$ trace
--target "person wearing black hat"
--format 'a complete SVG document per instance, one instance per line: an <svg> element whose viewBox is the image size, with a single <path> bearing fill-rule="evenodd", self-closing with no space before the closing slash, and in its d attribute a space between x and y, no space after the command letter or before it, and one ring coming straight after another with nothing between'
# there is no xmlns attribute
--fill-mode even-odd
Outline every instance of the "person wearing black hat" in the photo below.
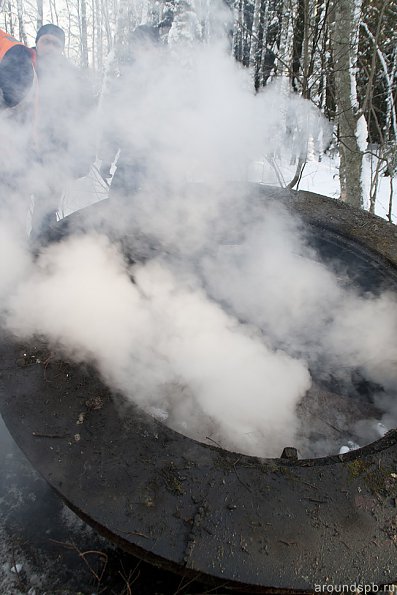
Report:
<svg viewBox="0 0 397 595"><path fill-rule="evenodd" d="M94 102L89 77L70 62L64 55L65 35L62 29L53 24L45 24L38 30L36 38L36 63L35 68L38 76L39 92L37 127L36 158L38 172L36 176L37 188L33 191L35 202L32 219L32 239L36 238L57 220L57 210L64 189L71 180L82 177L87 174L94 159L93 135L89 134L86 127L87 120L93 110Z"/></svg>
<svg viewBox="0 0 397 595"><path fill-rule="evenodd" d="M26 195L27 179L30 171L31 159L31 142L34 130L35 118L35 104L37 89L37 78L34 71L31 50L25 46L6 31L0 29L0 183L0 205L2 218L6 216L13 227L23 237L25 229L25 222L28 205L28 199Z"/></svg>
<svg viewBox="0 0 397 595"><path fill-rule="evenodd" d="M62 54L65 46L65 33L61 28L53 24L46 24L39 29L36 36L36 53L42 57L48 54Z"/></svg>

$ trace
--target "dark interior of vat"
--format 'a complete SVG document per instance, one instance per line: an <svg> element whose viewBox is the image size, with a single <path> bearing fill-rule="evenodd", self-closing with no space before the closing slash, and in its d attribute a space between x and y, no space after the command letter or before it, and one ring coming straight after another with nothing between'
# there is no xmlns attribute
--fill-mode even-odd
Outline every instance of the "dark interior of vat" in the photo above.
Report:
<svg viewBox="0 0 397 595"><path fill-rule="evenodd" d="M288 428L285 429L285 446L297 448L298 459L323 457L343 453L360 448L384 436L391 427L385 427L381 420L385 412L374 397L385 393L383 385L368 380L362 370L358 367L341 376L338 372L332 368L332 364L324 358L310 368L312 379L312 386L298 404L297 411L300 424L295 443L288 438ZM343 283L346 288L352 288L362 296L370 295L377 296L384 291L397 291L397 274L393 266L384 259L357 242L353 241L334 231L308 222L307 229L309 244L315 251L321 261L332 270L339 271L343 277ZM175 422L165 406L164 408L149 408L148 412L159 421L163 422L171 428L201 442L228 448L215 423L203 417L201 426L196 423L193 429L188 423ZM259 436L254 452L241 450L246 454L254 454L258 456L266 456L266 452L261 452L261 440ZM183 392L184 388L176 387L171 390Z"/></svg>
<svg viewBox="0 0 397 595"><path fill-rule="evenodd" d="M384 387L367 379L359 367L352 370L342 379L338 371L332 368L332 364L324 358L309 367L313 382L310 389L297 406L299 426L295 442L290 440L287 427L285 431L285 446L296 447L298 459L322 457L356 449L380 438L390 429L381 423L383 412L374 396L384 393ZM308 220L305 224L308 243L318 253L319 260L341 275L344 285L352 288L360 295L378 295L385 290L395 291L397 287L397 274L393 266L380 256L359 243L331 229ZM192 426L188 421L181 423L170 415L166 403L162 406L146 409L148 413L171 428L201 442L235 450L235 446L225 442L215 423L204 416ZM126 233L121 240L122 249L130 262L151 258L156 252L156 247L145 236L133 237ZM51 240L56 240L69 232L69 220L61 223L53 233ZM246 454L267 455L261 449L261 439L259 436L254 452L241 450ZM172 386L169 390L183 394L184 387ZM198 408L194 416L200 419L201 412Z"/></svg>
<svg viewBox="0 0 397 595"><path fill-rule="evenodd" d="M374 397L384 392L384 387L367 379L359 368L351 370L347 383L342 381L328 368L326 360L323 364L311 370L313 381L312 387L299 405L301 424L300 434L308 445L308 450L301 456L325 456L329 454L338 454L340 445L348 445L353 449L380 438L391 428L386 428L380 421L384 412L377 404ZM345 271L345 284L354 288L362 295L371 294L377 296L386 290L397 291L397 273L390 264L358 243L351 241L339 234L327 229L313 227L310 234L311 243L324 263L334 268ZM365 443L362 431L358 430L360 420L365 425ZM314 419L316 423L316 433L310 432ZM334 444L334 450L329 452L330 444Z"/></svg>

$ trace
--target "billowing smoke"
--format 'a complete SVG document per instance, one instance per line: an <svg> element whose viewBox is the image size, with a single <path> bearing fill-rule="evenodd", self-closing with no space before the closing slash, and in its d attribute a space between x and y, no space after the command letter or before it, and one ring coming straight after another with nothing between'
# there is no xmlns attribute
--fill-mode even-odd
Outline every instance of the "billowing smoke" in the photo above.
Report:
<svg viewBox="0 0 397 595"><path fill-rule="evenodd" d="M118 253L104 238L91 236L69 240L43 252L31 276L25 280L11 300L8 321L9 328L18 335L44 334L52 342L75 359L92 361L98 365L109 383L134 397L142 405L172 407L176 423L188 423L197 416L198 411L217 422L228 443L250 443L253 431L271 437L276 454L282 445L283 428L296 426L294 410L297 400L309 388L310 378L305 365L283 352L274 352L265 345L256 331L227 314L197 286L197 279L176 277L166 262L154 260L144 266L138 265L130 269L136 284L131 283L128 269ZM176 386L183 387L183 394L177 396ZM233 437L238 430L239 438Z"/></svg>
<svg viewBox="0 0 397 595"><path fill-rule="evenodd" d="M302 400L311 386L313 373L328 364L334 375L348 381L356 368L369 380L384 387L380 398L389 403L395 383L397 309L394 295L362 296L346 285L339 271L327 270L307 241L303 225L274 200L264 205L253 199L247 183L252 163L284 152L298 157L309 137L319 145L327 140L328 128L308 102L289 96L276 84L254 96L250 75L233 61L222 44L187 44L177 51L176 45L138 48L120 64L120 77L111 84L102 102L102 140L99 155L103 161L116 162L120 176L126 175L124 185L112 187L114 207L100 231L87 231L36 251L33 257L22 240L25 223L12 209L2 209L2 252L8 256L1 264L0 304L3 326L17 337L27 340L42 337L72 361L94 363L107 383L149 411L160 413L172 427L203 439L208 437L228 447L266 456L279 456L285 445L302 446L302 453L324 454L325 444L310 447L298 415ZM27 205L32 182L35 188L53 176L35 167L26 180L20 173L22 152L16 151L10 183L2 188L7 204ZM121 254L119 237L134 255L143 257L134 265ZM390 427L396 420L391 408L387 406L383 421ZM81 126L82 143L92 131L90 127Z"/></svg>
<svg viewBox="0 0 397 595"><path fill-rule="evenodd" d="M264 219L251 224L238 244L231 249L227 246L221 247L217 254L203 259L203 276L212 296L229 306L240 318L262 329L268 339L296 356L304 357L311 367L326 360L334 373L341 377L356 367L361 367L372 380L393 389L395 378L393 367L397 354L394 336L396 329L396 295L391 292L384 292L379 296L363 295L347 286L344 271L326 268L309 244L298 224L279 209L267 209Z"/></svg>

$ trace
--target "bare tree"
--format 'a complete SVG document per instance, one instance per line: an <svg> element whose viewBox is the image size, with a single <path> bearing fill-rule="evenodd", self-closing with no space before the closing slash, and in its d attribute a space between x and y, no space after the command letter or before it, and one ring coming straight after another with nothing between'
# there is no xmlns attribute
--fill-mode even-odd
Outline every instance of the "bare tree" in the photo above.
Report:
<svg viewBox="0 0 397 595"><path fill-rule="evenodd" d="M18 18L19 36L20 40L26 45L27 45L27 38L25 30L24 19L23 3L22 0L17 0L17 14Z"/></svg>
<svg viewBox="0 0 397 595"><path fill-rule="evenodd" d="M88 50L88 38L87 15L87 9L86 0L80 0L80 13L81 21L80 25L81 37L81 64L83 68L88 68L89 61Z"/></svg>
<svg viewBox="0 0 397 595"><path fill-rule="evenodd" d="M43 24L43 0L36 0L37 4L37 31Z"/></svg>
<svg viewBox="0 0 397 595"><path fill-rule="evenodd" d="M268 21L267 0L256 0L254 8L252 31L252 38L250 52L250 64L253 69L254 77L254 86L257 91L263 84L263 69L264 61L266 58L266 38Z"/></svg>
<svg viewBox="0 0 397 595"><path fill-rule="evenodd" d="M337 110L338 138L339 142L341 199L350 204L357 207L363 207L362 169L363 165L363 141L365 118L359 106L356 85L356 74L360 12L361 4L360 0L333 0L332 10L330 14L332 20L331 41L334 63L335 91Z"/></svg>

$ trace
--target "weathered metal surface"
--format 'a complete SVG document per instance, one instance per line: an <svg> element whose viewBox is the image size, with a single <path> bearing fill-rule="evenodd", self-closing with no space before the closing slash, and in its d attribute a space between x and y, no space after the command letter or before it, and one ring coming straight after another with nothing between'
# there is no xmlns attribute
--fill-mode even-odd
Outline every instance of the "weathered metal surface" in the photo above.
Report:
<svg viewBox="0 0 397 595"><path fill-rule="evenodd" d="M396 226L366 211L356 209L340 201L314 193L303 191L291 193L291 205L294 210L312 222L323 227L334 230L341 236L351 239L389 259L391 263L397 264L397 230Z"/></svg>
<svg viewBox="0 0 397 595"><path fill-rule="evenodd" d="M72 508L99 530L124 548L156 563L177 569L182 567L231 586L264 592L270 590L313 591L316 584L386 584L397 580L397 431L390 432L381 440L355 452L316 460L258 459L198 443L166 428L109 391L92 370L70 365L51 356L44 344L16 345L5 339L1 346L0 383L0 407L6 423L18 444L34 465ZM359 245L349 245L349 237L378 250L380 256L372 255L375 282L395 273L392 263L397 263L394 229L379 219L361 213L356 215L361 234L347 222L342 234L351 250L364 263L370 253ZM289 204L321 226L337 228L341 212L340 226L354 212L334 201L317 196L288 195Z"/></svg>

